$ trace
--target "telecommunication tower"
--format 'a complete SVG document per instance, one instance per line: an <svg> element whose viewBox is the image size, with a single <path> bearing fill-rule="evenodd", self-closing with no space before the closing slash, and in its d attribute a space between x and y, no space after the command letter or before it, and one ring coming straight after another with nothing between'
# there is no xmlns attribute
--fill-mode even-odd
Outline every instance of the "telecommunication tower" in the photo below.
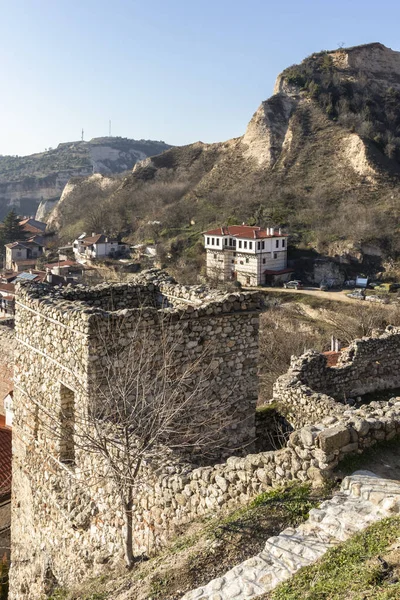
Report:
<svg viewBox="0 0 400 600"><path fill-rule="evenodd" d="M81 137L82 142L84 139L84 129L82 128Z"/></svg>

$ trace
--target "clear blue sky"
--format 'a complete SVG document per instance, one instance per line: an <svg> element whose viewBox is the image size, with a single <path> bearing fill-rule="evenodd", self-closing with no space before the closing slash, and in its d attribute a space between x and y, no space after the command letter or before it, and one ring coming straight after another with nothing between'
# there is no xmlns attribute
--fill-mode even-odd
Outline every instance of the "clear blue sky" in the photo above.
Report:
<svg viewBox="0 0 400 600"><path fill-rule="evenodd" d="M348 46L377 41L399 51L400 4L399 0L318 0L144 0L0 0L0 37L1 67L0 117L1 123L0 154L26 154L57 146L58 142L78 139L83 126L86 139L108 134L108 120L112 119L112 134L135 138L161 139L172 144L183 144L201 140L205 142L222 141L242 134L251 116L262 100L271 95L276 75L284 68L321 49L332 49L343 43Z"/></svg>

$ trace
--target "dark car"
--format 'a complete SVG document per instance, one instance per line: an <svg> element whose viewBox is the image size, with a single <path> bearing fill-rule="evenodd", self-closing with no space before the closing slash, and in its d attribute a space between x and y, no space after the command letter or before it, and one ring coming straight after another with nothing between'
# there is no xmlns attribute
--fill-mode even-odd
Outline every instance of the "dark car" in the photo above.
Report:
<svg viewBox="0 0 400 600"><path fill-rule="evenodd" d="M289 289L299 289L303 288L303 285L301 281L297 280L294 280L284 283L284 288Z"/></svg>

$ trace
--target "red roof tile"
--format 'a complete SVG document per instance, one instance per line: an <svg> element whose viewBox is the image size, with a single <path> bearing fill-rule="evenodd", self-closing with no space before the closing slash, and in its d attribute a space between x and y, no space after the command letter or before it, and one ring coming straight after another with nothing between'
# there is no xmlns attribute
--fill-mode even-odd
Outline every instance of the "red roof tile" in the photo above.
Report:
<svg viewBox="0 0 400 600"><path fill-rule="evenodd" d="M77 266L81 266L80 264L75 261L71 260L63 260L65 261L60 261L52 263L46 264L45 267L50 269L58 267Z"/></svg>
<svg viewBox="0 0 400 600"><path fill-rule="evenodd" d="M236 225L232 226L223 226L216 229L211 230L204 232L203 231L204 235L217 235L221 236L225 235L229 235L233 237L238 237L250 239L258 239L276 237L288 237L288 234L280 234L275 230L273 235L268 233L267 234L267 230L257 226L240 225Z"/></svg>
<svg viewBox="0 0 400 600"><path fill-rule="evenodd" d="M295 270L290 268L284 268L286 269L276 270L268 270L268 269L264 271L264 274L269 275L279 275L293 272Z"/></svg>

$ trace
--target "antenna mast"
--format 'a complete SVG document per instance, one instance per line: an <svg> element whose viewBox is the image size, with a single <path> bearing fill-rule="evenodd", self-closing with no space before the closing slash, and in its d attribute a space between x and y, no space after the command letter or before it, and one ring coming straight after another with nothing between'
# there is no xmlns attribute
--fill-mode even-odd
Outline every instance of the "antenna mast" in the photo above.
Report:
<svg viewBox="0 0 400 600"><path fill-rule="evenodd" d="M84 129L82 128L81 137L82 142L84 139Z"/></svg>
<svg viewBox="0 0 400 600"><path fill-rule="evenodd" d="M111 137L111 120L109 120L109 137Z"/></svg>

